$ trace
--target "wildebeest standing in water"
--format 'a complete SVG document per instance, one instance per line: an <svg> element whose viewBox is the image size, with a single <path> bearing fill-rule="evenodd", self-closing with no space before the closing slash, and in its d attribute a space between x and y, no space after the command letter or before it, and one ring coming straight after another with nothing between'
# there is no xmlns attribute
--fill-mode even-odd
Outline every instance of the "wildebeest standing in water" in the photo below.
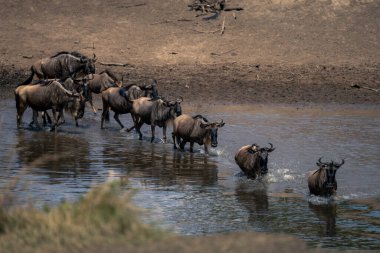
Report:
<svg viewBox="0 0 380 253"><path fill-rule="evenodd" d="M217 147L218 141L217 139L218 135L218 129L226 124L223 121L210 123L208 120L201 115L191 116L192 115L183 114L175 119L173 123L173 131L172 136L174 145L174 149L177 149L176 140L177 142L182 150L183 150L187 142L190 142L190 152L193 152L194 143L198 143L200 145L204 145L205 153L208 153L208 146Z"/></svg>
<svg viewBox="0 0 380 253"><path fill-rule="evenodd" d="M267 173L268 171L268 157L269 153L274 151L275 149L271 143L269 143L270 147L264 147L262 148L256 144L248 145L244 146L239 149L235 155L235 161L240 168L243 172L248 178L254 179Z"/></svg>
<svg viewBox="0 0 380 253"><path fill-rule="evenodd" d="M119 80L112 71L111 71L107 69L97 74L90 74L85 77L89 80L87 86L85 86L84 95L89 102L94 113L96 113L96 110L93 105L92 98L92 93L99 94L111 87L122 87L122 80Z"/></svg>
<svg viewBox="0 0 380 253"><path fill-rule="evenodd" d="M32 65L30 69L31 71L31 75L25 81L17 86L28 84L32 82L34 76L36 75L38 79L58 79L63 81L69 78L75 79L81 75L91 74L95 73L95 63L97 59L95 55L92 59L89 58L78 52L70 52L62 51L53 56L39 60Z"/></svg>
<svg viewBox="0 0 380 253"><path fill-rule="evenodd" d="M61 83L65 89L75 92L79 94L83 94L84 88L88 84L88 80L85 76L84 78L76 79L74 80L70 78L68 78L62 83ZM82 118L84 115L85 106L85 102L81 102L79 106L80 106L79 111L76 104L76 100L70 100L65 106L65 111L68 111L74 117L75 123L77 127L79 126L78 121L78 119ZM43 125L46 126L48 121L50 125L51 123L51 118L47 112L48 111L44 111L42 116L43 120ZM62 125L65 121L64 114L62 114L61 121L57 123ZM49 80L38 80L37 83L45 83L45 84L49 82ZM34 119L33 121L29 124L32 128L34 124ZM33 85L34 83L30 84ZM38 112L33 112L36 113Z"/></svg>
<svg viewBox="0 0 380 253"><path fill-rule="evenodd" d="M345 163L343 159L340 164L332 161L330 162L322 162L321 159L323 158L319 158L318 162L316 163L319 168L316 170L309 173L308 180L308 185L310 193L316 195L320 196L327 197L335 195L337 188L337 182L335 176L338 169Z"/></svg>
<svg viewBox="0 0 380 253"><path fill-rule="evenodd" d="M53 116L54 122L51 130L56 130L58 125L59 120L63 115L63 109L70 101L74 101L74 103L76 110L73 110L75 114L84 113L79 111L79 109L84 107L79 105L84 102L84 98L79 94L73 91L70 91L63 87L62 84L57 81L53 80L48 81L48 83L43 83L42 79L40 84L30 85L23 85L16 88L15 92L15 96L17 112L17 126L19 129L22 121L22 116L27 107L30 106L33 110L33 121L38 125L37 117L38 115L38 111L46 111L50 109L53 111ZM58 112L58 118L56 113Z"/></svg>
<svg viewBox="0 0 380 253"><path fill-rule="evenodd" d="M151 83L140 85L132 84L122 88L112 87L102 92L103 111L101 121L101 129L104 129L104 121L109 121L109 109L115 112L114 118L120 126L122 130L125 129L124 126L119 119L119 114L126 114L131 112L132 108L132 100L142 97L154 98L158 97L157 83L155 80L151 80ZM135 126L134 125L126 131L131 131ZM134 117L132 114L132 118L134 122Z"/></svg>
<svg viewBox="0 0 380 253"><path fill-rule="evenodd" d="M139 139L142 139L141 127L144 123L151 126L151 142L153 142L155 137L155 126L163 127L163 140L166 141L166 133L167 123L171 120L182 114L181 102L184 100L180 97L174 101L168 101L158 98L154 99L145 97L142 97L133 101L133 107L131 112L133 116L134 124L135 128L139 135Z"/></svg>

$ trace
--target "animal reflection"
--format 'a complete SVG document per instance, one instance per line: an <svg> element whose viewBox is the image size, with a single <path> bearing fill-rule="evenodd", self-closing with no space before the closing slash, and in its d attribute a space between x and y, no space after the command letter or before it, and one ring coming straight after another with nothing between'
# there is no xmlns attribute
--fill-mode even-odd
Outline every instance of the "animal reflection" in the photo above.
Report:
<svg viewBox="0 0 380 253"><path fill-rule="evenodd" d="M321 222L325 224L325 225L322 229L323 234L329 236L333 236L337 234L336 227L337 207L336 203L333 203L321 205L317 205L310 203L309 202L309 207L316 215Z"/></svg>
<svg viewBox="0 0 380 253"><path fill-rule="evenodd" d="M249 221L253 223L257 222L262 219L263 215L267 214L269 209L269 204L267 192L267 186L263 182L253 185L248 182L244 182L238 184L235 190L236 197L237 201L243 205L247 209L249 213ZM260 216L260 219L257 217Z"/></svg>
<svg viewBox="0 0 380 253"><path fill-rule="evenodd" d="M208 186L213 185L218 181L217 170L217 163L209 160L209 158L202 155L185 154L183 153L173 154L171 150L160 145L147 145L141 142L134 142L131 140L127 142L121 140L108 145L103 145L101 152L103 157L102 161L103 163L102 167L107 168L118 168L122 170L122 174L135 178L140 178L142 183L149 186L158 186L156 187L179 185L201 185ZM121 151L129 155L120 156Z"/></svg>
<svg viewBox="0 0 380 253"><path fill-rule="evenodd" d="M47 174L53 181L58 178L75 177L79 174L86 174L90 173L90 161L88 160L89 152L89 144L85 140L78 138L70 137L63 135L52 135L46 132L23 132L21 131L17 133L17 143L16 147L19 166L24 169L28 168L27 172L30 173Z"/></svg>

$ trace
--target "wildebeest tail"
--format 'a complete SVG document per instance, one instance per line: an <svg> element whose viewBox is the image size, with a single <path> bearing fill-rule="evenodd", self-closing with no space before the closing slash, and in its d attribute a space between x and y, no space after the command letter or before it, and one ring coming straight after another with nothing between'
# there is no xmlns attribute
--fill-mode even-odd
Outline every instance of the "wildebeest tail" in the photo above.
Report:
<svg viewBox="0 0 380 253"><path fill-rule="evenodd" d="M15 95L16 107L18 113L20 109L20 100L19 93L18 95L15 91Z"/></svg>
<svg viewBox="0 0 380 253"><path fill-rule="evenodd" d="M30 70L31 70L31 74L24 82L17 84L17 87L23 85L29 84L31 83L33 79L34 73L33 67L31 67Z"/></svg>

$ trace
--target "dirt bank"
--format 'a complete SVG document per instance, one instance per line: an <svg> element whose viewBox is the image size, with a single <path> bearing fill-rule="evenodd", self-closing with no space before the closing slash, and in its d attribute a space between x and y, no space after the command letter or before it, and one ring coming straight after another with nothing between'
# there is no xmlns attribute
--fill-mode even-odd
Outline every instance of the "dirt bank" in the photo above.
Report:
<svg viewBox="0 0 380 253"><path fill-rule="evenodd" d="M107 67L99 63L128 63L134 65L125 67L109 67L114 71L125 76L128 82L142 82L148 78L157 78L161 93L166 97L182 95L186 102L227 104L238 103L307 103L380 104L380 93L372 90L351 88L354 84L380 89L380 52L378 44L380 35L380 5L378 1L341 0L312 2L288 0L276 1L229 1L230 6L243 6L243 11L223 12L216 20L205 20L187 7L193 1L119 1L55 1L51 2L26 0L28 1L1 1L0 48L0 85L11 87L27 77L29 67L37 60L63 50L76 50L89 55L96 53L99 59L97 66L99 71ZM223 22L225 26L224 34L220 33Z"/></svg>

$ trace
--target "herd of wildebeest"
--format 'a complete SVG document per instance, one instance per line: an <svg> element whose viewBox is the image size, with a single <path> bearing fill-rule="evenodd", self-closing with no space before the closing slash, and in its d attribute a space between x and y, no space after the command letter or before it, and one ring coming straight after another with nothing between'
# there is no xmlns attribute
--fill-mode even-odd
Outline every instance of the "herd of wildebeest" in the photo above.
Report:
<svg viewBox="0 0 380 253"><path fill-rule="evenodd" d="M217 147L218 129L225 125L224 121L216 122L210 122L201 115L192 116L187 114L182 114L181 104L183 100L181 96L173 100L167 100L159 96L157 82L153 79L139 85L135 84L123 86L123 80L119 80L109 69L95 74L95 64L97 59L94 53L93 59L78 52L70 52L62 51L52 56L39 60L31 66L31 74L28 79L16 86L15 93L17 116L17 128L21 127L23 112L30 106L33 110L33 120L28 124L32 127L39 127L38 118L41 111L45 126L50 121L52 131L56 131L58 126L64 122L64 110L70 112L78 126L78 120L84 116L85 102L89 102L94 113L96 112L92 102L92 93L101 94L103 105L101 120L101 129L104 129L104 121L109 121L109 110L114 111L114 118L123 130L130 131L135 128L141 141L142 135L140 130L143 124L151 125L151 143L155 138L155 126L163 127L163 139L166 140L166 128L169 121L173 121L173 129L172 136L175 150L179 146L183 151L186 143L190 142L190 152L193 152L194 143L204 145L205 153L208 153L208 147ZM276 149L269 143L270 147L261 147L257 144L247 145L240 148L235 155L235 161L245 175L249 178L255 179L264 175L268 172L268 155ZM334 195L337 189L335 175L338 168L344 164L344 160L339 163L333 162L323 162L320 157L317 163L318 169L310 173L308 179L308 186L311 194L328 197ZM126 129L119 119L119 114L132 114L133 127ZM52 111L53 120L49 117L48 110Z"/></svg>

